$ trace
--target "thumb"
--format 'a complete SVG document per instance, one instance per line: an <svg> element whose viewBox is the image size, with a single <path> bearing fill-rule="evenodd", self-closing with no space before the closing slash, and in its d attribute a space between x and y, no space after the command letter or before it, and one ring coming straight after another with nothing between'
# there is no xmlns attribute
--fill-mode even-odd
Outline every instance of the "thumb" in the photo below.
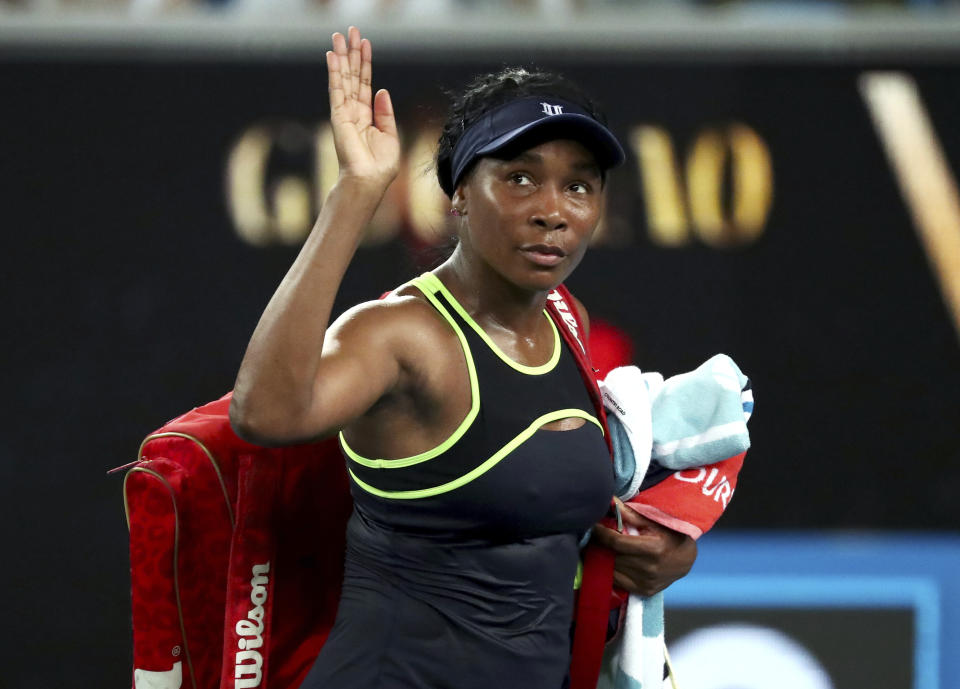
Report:
<svg viewBox="0 0 960 689"><path fill-rule="evenodd" d="M380 89L376 94L374 100L374 124L379 131L396 137L397 131L393 106L389 92L385 89Z"/></svg>
<svg viewBox="0 0 960 689"><path fill-rule="evenodd" d="M623 523L641 531L659 526L654 522L637 511L633 507L630 503L626 503L619 501L620 507L620 511Z"/></svg>

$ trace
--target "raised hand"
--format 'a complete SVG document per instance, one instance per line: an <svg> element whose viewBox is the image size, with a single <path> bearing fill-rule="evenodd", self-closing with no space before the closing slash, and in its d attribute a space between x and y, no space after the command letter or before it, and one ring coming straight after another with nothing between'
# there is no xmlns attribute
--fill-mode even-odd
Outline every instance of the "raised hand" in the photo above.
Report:
<svg viewBox="0 0 960 689"><path fill-rule="evenodd" d="M332 34L333 50L326 53L332 130L342 178L347 177L386 188L396 175L399 166L400 148L392 103L388 92L383 88L372 97L372 47L369 39L362 39L358 28L350 27L346 38L340 32Z"/></svg>

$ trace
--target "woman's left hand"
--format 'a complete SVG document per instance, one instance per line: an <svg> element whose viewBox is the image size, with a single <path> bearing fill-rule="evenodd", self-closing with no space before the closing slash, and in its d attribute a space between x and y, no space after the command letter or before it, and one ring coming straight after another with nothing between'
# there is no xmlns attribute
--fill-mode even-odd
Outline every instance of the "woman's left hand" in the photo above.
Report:
<svg viewBox="0 0 960 689"><path fill-rule="evenodd" d="M614 585L629 592L645 596L650 596L664 589L689 572L697 556L697 544L691 537L663 526L646 518L618 500L624 525L633 526L639 533L635 535L620 533L597 524L594 529L594 538L602 545L616 552L614 579Z"/></svg>

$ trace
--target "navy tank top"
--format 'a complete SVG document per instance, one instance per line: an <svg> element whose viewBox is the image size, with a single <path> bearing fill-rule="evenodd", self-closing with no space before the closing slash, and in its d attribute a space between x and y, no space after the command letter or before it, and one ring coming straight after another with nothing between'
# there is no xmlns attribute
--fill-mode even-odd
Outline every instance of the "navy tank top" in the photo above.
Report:
<svg viewBox="0 0 960 689"><path fill-rule="evenodd" d="M347 547L343 588L335 626L303 686L310 689L351 689L357 687L489 689L495 683L532 689L560 689L568 671L575 577L579 560L578 543L584 532L604 515L613 491L613 472L603 433L574 359L547 314L554 337L553 355L543 366L522 366L503 354L435 276L428 272L413 282L451 326L461 343L469 373L472 405L468 414L450 437L434 449L406 458L365 458L354 452L340 434L356 506L347 527ZM548 422L571 417L583 418L583 426L567 431L539 430Z"/></svg>

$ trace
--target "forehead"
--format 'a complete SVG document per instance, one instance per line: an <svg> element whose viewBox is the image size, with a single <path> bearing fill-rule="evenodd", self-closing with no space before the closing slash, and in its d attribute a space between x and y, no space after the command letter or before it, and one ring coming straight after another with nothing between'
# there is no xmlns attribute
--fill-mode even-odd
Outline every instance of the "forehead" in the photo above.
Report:
<svg viewBox="0 0 960 689"><path fill-rule="evenodd" d="M594 153L580 142L572 139L552 139L547 141L530 143L497 153L493 160L498 163L514 163L519 162L538 165L559 164L600 174L600 167Z"/></svg>

